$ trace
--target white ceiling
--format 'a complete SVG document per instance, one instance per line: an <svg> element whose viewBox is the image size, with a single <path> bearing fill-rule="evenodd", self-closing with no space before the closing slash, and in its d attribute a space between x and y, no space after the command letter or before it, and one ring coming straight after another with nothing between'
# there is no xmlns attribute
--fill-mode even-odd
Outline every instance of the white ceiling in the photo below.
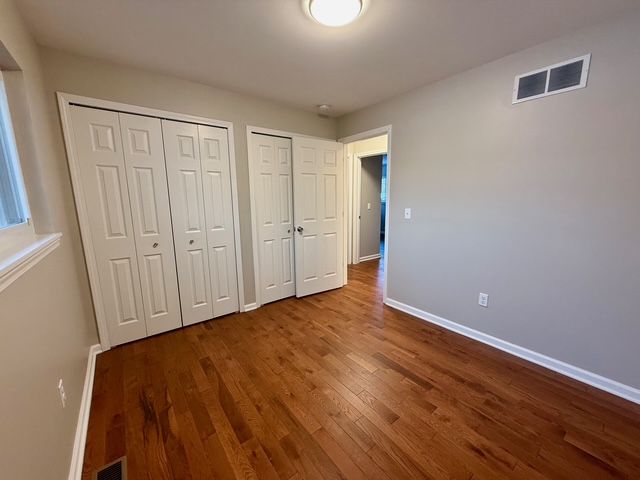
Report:
<svg viewBox="0 0 640 480"><path fill-rule="evenodd" d="M39 44L171 74L232 90L256 95L311 110L321 103L333 104L335 116L352 111L458 72L471 68L576 29L637 8L639 0L369 0L367 12L353 24L335 29L316 24L304 14L299 0L17 0L19 6Z"/></svg>

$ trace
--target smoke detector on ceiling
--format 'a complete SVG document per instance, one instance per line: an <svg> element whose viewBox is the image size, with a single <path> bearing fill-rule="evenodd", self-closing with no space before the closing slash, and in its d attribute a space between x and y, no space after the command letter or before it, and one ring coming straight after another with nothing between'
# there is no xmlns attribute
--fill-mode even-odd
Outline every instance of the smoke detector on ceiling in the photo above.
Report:
<svg viewBox="0 0 640 480"><path fill-rule="evenodd" d="M332 106L328 104L322 104L317 106L317 111L319 116L323 118L327 118L329 117L331 112Z"/></svg>

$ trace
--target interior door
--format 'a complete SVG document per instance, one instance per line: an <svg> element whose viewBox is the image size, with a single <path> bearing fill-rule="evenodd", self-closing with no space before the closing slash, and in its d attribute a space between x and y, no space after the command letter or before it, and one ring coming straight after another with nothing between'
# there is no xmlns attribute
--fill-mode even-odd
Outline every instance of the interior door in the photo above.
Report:
<svg viewBox="0 0 640 480"><path fill-rule="evenodd" d="M231 185L230 165L227 129L198 125L201 158L205 219L207 237L209 268L212 288L213 316L215 317L239 311L233 211Z"/></svg>
<svg viewBox="0 0 640 480"><path fill-rule="evenodd" d="M255 201L260 269L260 281L259 288L263 304L295 295L294 250L292 180L291 147L291 139L258 134L252 134L253 184L255 195Z"/></svg>
<svg viewBox="0 0 640 480"><path fill-rule="evenodd" d="M131 203L131 211L144 305L147 330L147 335L152 335L180 327L182 323L179 303L177 277L173 241L161 124L159 119L137 115L120 113L119 115L128 187Z"/></svg>
<svg viewBox="0 0 640 480"><path fill-rule="evenodd" d="M213 318L207 237L202 182L198 126L190 123L162 120L162 128L164 141L175 249L183 324L188 325Z"/></svg>
<svg viewBox="0 0 640 480"><path fill-rule="evenodd" d="M118 113L86 107L71 106L71 113L75 144L82 182L82 188L87 209L90 213L89 220L94 253L96 260L102 300L102 305L95 308L104 308L110 343L116 345L146 337L147 333L131 213Z"/></svg>
<svg viewBox="0 0 640 480"><path fill-rule="evenodd" d="M293 168L295 247L296 295L299 297L343 286L343 250L344 246L343 205L344 190L343 177L343 145L332 141L309 138L293 137Z"/></svg>

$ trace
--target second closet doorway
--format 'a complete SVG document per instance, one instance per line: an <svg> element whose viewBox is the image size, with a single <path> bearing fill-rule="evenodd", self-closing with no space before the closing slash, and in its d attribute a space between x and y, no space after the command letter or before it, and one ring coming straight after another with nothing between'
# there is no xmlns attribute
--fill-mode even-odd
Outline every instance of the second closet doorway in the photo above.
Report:
<svg viewBox="0 0 640 480"><path fill-rule="evenodd" d="M341 287L345 284L344 233L344 178L343 145L335 141L292 135L267 133L262 129L248 127L248 136L256 302L257 306L295 295L299 297Z"/></svg>

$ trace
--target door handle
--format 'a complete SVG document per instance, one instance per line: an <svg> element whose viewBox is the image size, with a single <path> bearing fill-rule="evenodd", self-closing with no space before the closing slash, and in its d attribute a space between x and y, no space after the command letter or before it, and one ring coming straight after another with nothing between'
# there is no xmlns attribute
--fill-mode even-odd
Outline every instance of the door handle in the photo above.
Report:
<svg viewBox="0 0 640 480"><path fill-rule="evenodd" d="M190 246L191 245L194 244L194 240L192 239L190 240L189 241Z"/></svg>
<svg viewBox="0 0 640 480"><path fill-rule="evenodd" d="M291 229L289 229L288 228L287 233L291 233Z"/></svg>
<svg viewBox="0 0 640 480"><path fill-rule="evenodd" d="M304 229L302 226L298 226L296 230L297 230L298 233L302 234Z"/></svg>
<svg viewBox="0 0 640 480"><path fill-rule="evenodd" d="M153 248L157 248L159 245L159 243L155 242L157 243L155 243L151 246L153 246Z"/></svg>

